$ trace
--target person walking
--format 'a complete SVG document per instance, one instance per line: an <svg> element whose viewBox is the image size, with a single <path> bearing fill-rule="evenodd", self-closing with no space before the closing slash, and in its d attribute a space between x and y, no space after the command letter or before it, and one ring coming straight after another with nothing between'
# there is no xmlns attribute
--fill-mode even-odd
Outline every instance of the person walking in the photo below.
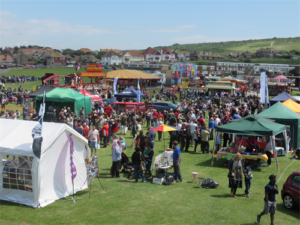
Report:
<svg viewBox="0 0 300 225"><path fill-rule="evenodd" d="M89 131L89 135L88 136L90 141L91 147L91 153L93 156L93 148L95 151L95 155L97 155L97 146L98 148L97 144L101 145L100 144L99 132L96 128L95 125L93 125L92 130Z"/></svg>
<svg viewBox="0 0 300 225"><path fill-rule="evenodd" d="M172 151L174 151L173 154L173 163L175 175L175 178L176 182L182 182L182 177L180 169L181 157L181 153L179 147L177 145L177 141L175 141L177 140L173 141L173 147Z"/></svg>
<svg viewBox="0 0 300 225"><path fill-rule="evenodd" d="M121 113L121 135L126 135L127 131L127 125L128 127L127 121L127 117L125 113Z"/></svg>
<svg viewBox="0 0 300 225"><path fill-rule="evenodd" d="M104 124L101 130L104 141L104 148L108 147L107 146L108 138L109 134L109 130L108 123L106 122L104 122Z"/></svg>
<svg viewBox="0 0 300 225"><path fill-rule="evenodd" d="M209 147L210 149L209 142L210 132L208 131L206 126L204 126L202 131L201 132L201 150L204 155L204 153L207 148L207 152L209 155Z"/></svg>
<svg viewBox="0 0 300 225"><path fill-rule="evenodd" d="M286 128L287 143L287 149L289 152L290 148L291 134L290 127L291 126L287 125Z"/></svg>
<svg viewBox="0 0 300 225"><path fill-rule="evenodd" d="M146 182L144 174L145 173L141 170L140 165L141 161L145 161L144 157L140 150L141 150L138 146L137 148L136 146L135 151L132 155L132 162L134 169L135 177L135 181L137 184L138 180L138 175L139 171L142 178L142 182Z"/></svg>
<svg viewBox="0 0 300 225"><path fill-rule="evenodd" d="M236 192L237 188L242 188L242 177L244 173L244 159L243 161L240 153L237 153L233 159L229 162L229 171L228 175L229 181L229 188L231 188L231 192L230 196L236 198Z"/></svg>
<svg viewBox="0 0 300 225"><path fill-rule="evenodd" d="M23 120L27 120L28 110L27 106L26 104L23 108Z"/></svg>
<svg viewBox="0 0 300 225"><path fill-rule="evenodd" d="M265 186L264 210L258 215L257 216L257 222L260 223L260 220L263 215L270 213L271 225L274 225L274 216L276 212L276 199L275 195L279 193L278 187L276 183L276 175L270 175L269 178L270 182Z"/></svg>
<svg viewBox="0 0 300 225"><path fill-rule="evenodd" d="M122 148L120 147L121 141L117 140L119 139L115 139L113 140L112 149L112 158L113 164L111 170L111 174L112 178L120 178L119 171L121 167L121 163L122 155L121 157L122 152Z"/></svg>
<svg viewBox="0 0 300 225"><path fill-rule="evenodd" d="M268 159L267 162L267 166L269 167L271 166L271 162L273 151L271 140L269 136L266 136L265 138L266 142L265 151L264 149L266 156L267 154Z"/></svg>

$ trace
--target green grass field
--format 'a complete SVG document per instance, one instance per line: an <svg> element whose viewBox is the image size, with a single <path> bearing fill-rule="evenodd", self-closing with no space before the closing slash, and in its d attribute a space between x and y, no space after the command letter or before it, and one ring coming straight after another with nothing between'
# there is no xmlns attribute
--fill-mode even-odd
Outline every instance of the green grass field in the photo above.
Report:
<svg viewBox="0 0 300 225"><path fill-rule="evenodd" d="M121 179L110 179L109 171L111 164L111 145L104 149L98 150L100 177L101 182L105 190L103 190L97 180L93 180L90 199L88 189L78 192L75 197L84 199L75 204L71 201L59 200L41 209L33 209L26 206L0 200L0 224L231 224L256 224L256 215L263 210L264 187L268 182L268 175L277 174L278 186L280 190L289 174L300 169L300 161L289 160L285 157L279 157L279 172L277 173L274 161L272 159L272 167L263 169L253 169L254 178L250 190L250 199L243 195L244 189L237 189L238 198L229 197L230 191L228 187L227 168L228 162L224 159L215 162L211 168L211 155L205 154L192 154L193 148L189 149L190 153L182 153L181 171L183 176L183 182L171 186L153 185L149 179L147 183L136 183L132 180L128 180L125 173ZM280 194L277 197L277 211L275 217L275 224L299 224L299 209L291 210L284 209ZM199 177L211 178L218 182L220 187L213 189L197 189L195 182L191 184L192 178L191 172L198 172ZM155 142L155 156L163 152L163 142ZM263 216L260 224L270 224L269 216ZM125 135L127 146L131 145L132 137ZM127 154L130 158L134 150L128 147ZM165 135L166 147L169 143L168 132ZM213 146L213 141L210 141L210 150ZM13 103L8 107L16 107ZM145 124L142 129L146 132ZM200 145L197 150L200 151Z"/></svg>
<svg viewBox="0 0 300 225"><path fill-rule="evenodd" d="M278 185L280 189L290 173L300 169L300 161L287 160L286 157L279 157L279 171L277 174L274 159L271 168L257 169L253 171L254 177L250 192L250 199L243 195L244 189L238 189L236 199L229 196L230 191L228 187L227 168L228 162L224 159L215 162L211 168L211 155L193 154L193 147L189 149L190 153L182 153L181 171L183 176L183 182L171 186L153 185L149 179L147 183L137 183L126 178L127 174L123 174L121 179L110 179L109 170L111 163L111 145L104 149L98 150L100 177L101 182L105 189L104 191L96 179L94 179L91 191L91 196L89 200L89 189L77 193L75 197L84 199L74 204L70 201L59 200L43 208L35 210L26 206L0 200L0 224L61 224L65 223L82 224L255 224L257 214L261 212L263 208L264 187L268 182L268 176L273 173L278 175ZM290 210L284 209L280 194L277 197L277 211L275 218L275 224L299 224L299 209ZM199 172L198 176L214 179L221 186L216 189L197 189L195 182L191 184L192 178L191 172ZM163 142L156 141L154 157L163 152ZM22 111L21 107L11 103L5 108ZM270 224L270 218L264 215L260 224ZM125 135L127 146L131 145L132 137ZM130 158L134 148L127 148L127 154ZM165 135L166 147L169 143L168 132ZM213 141L210 141L210 151L213 147ZM293 95L299 95L299 92L293 91ZM31 85L32 82L26 82L25 85ZM146 132L145 124L142 129ZM200 153L200 145L197 149Z"/></svg>
<svg viewBox="0 0 300 225"><path fill-rule="evenodd" d="M15 70L11 70L5 73L1 74L1 76L11 76L13 75L20 76L24 74L28 76L42 77L47 73L54 73L58 75L67 75L75 72L75 68L40 68L38 69L25 69ZM39 80L37 81L30 81L23 83L25 84L20 83L16 84L17 83L6 84L5 86L6 88L10 87L13 89L18 88L21 84L23 88L24 89L31 90L33 86L42 85L41 81ZM84 78L84 82L89 82L89 78ZM84 68L80 68L79 72L84 72ZM103 70L103 72L108 72L108 70Z"/></svg>
<svg viewBox="0 0 300 225"><path fill-rule="evenodd" d="M218 53L224 56L230 53L230 52L235 53L241 53L245 51L250 51L248 52L254 53L260 48L264 48L273 46L277 51L285 50L286 51L296 50L299 51L300 49L300 37L295 37L291 38L274 38L264 39L250 40L234 41L222 42L204 43L182 44L176 44L169 46L162 46L154 47L154 49L160 49L163 47L167 47L171 50L199 51L210 51L214 53Z"/></svg>

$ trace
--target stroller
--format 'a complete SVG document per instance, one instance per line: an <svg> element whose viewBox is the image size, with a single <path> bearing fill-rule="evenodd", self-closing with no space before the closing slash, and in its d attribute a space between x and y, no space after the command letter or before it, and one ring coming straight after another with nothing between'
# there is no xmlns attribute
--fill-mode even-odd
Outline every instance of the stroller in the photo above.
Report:
<svg viewBox="0 0 300 225"><path fill-rule="evenodd" d="M122 153L121 165L123 166L122 172L124 173L128 173L128 178L130 181L133 177L134 175L134 169L133 165L125 153Z"/></svg>

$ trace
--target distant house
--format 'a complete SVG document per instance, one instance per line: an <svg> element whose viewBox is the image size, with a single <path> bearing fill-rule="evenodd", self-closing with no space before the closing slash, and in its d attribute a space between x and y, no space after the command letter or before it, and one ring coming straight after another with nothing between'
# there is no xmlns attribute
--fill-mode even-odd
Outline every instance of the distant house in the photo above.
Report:
<svg viewBox="0 0 300 225"><path fill-rule="evenodd" d="M88 54L86 55L80 55L79 60L78 58L78 62L80 62L82 64L87 64L96 63L100 63L101 60L96 58L93 54Z"/></svg>
<svg viewBox="0 0 300 225"><path fill-rule="evenodd" d="M34 64L34 61L32 61L32 56L29 54L25 54L24 52L20 52L16 54L15 54L13 58L14 63L19 64L25 65L30 64Z"/></svg>
<svg viewBox="0 0 300 225"><path fill-rule="evenodd" d="M261 49L257 50L256 55L258 57L264 57L266 58L277 57L277 51L273 48L259 48Z"/></svg>
<svg viewBox="0 0 300 225"><path fill-rule="evenodd" d="M65 55L67 65L68 64L73 64L76 63L71 61L72 59L72 57L71 56L67 54L68 55Z"/></svg>
<svg viewBox="0 0 300 225"><path fill-rule="evenodd" d="M12 48L8 48L6 47L3 51L4 53L8 53L13 54L15 53L15 50Z"/></svg>
<svg viewBox="0 0 300 225"><path fill-rule="evenodd" d="M165 47L160 50L154 50L153 48L149 47L141 53L144 57L146 62L156 62L169 61L173 61L176 59L175 54L175 53L170 50L166 47Z"/></svg>
<svg viewBox="0 0 300 225"><path fill-rule="evenodd" d="M127 51L123 51L118 55L120 56L122 60L121 62L124 63L135 63L144 62L144 55L139 52L140 51L133 50L129 50Z"/></svg>
<svg viewBox="0 0 300 225"><path fill-rule="evenodd" d="M70 63L74 63L79 62L80 56L76 55L70 59Z"/></svg>
<svg viewBox="0 0 300 225"><path fill-rule="evenodd" d="M91 52L92 51L88 48L81 48L80 51L83 51L85 53Z"/></svg>
<svg viewBox="0 0 300 225"><path fill-rule="evenodd" d="M4 65L12 64L14 61L12 56L8 54L4 53L6 54L1 54L0 57L0 64L6 64Z"/></svg>
<svg viewBox="0 0 300 225"><path fill-rule="evenodd" d="M175 54L175 58L180 61L183 61L190 60L190 55L192 54L188 51L184 51L176 50L172 52L176 53Z"/></svg>
<svg viewBox="0 0 300 225"><path fill-rule="evenodd" d="M21 48L19 49L18 49L17 53L21 53L21 52L27 55L31 55L31 57L34 53L35 52L39 49L26 49L22 48L24 49Z"/></svg>
<svg viewBox="0 0 300 225"><path fill-rule="evenodd" d="M239 53L229 53L229 54L225 56L225 58L232 59L233 58L237 58L239 55Z"/></svg>
<svg viewBox="0 0 300 225"><path fill-rule="evenodd" d="M45 52L39 57L43 59L44 59L44 65L51 66L66 65L67 60L65 56L59 52Z"/></svg>
<svg viewBox="0 0 300 225"><path fill-rule="evenodd" d="M291 60L295 60L299 59L299 56L295 55L290 57Z"/></svg>
<svg viewBox="0 0 300 225"><path fill-rule="evenodd" d="M245 52L243 52L239 55L237 56L240 58L253 58L253 54L251 52L247 51Z"/></svg>
<svg viewBox="0 0 300 225"><path fill-rule="evenodd" d="M121 65L122 63L122 56L113 51L111 51L102 56L101 61L102 64L105 65Z"/></svg>
<svg viewBox="0 0 300 225"><path fill-rule="evenodd" d="M192 52L191 57L192 60L209 60L222 59L225 58L218 53L213 53L210 51L208 52L202 51L198 52Z"/></svg>
<svg viewBox="0 0 300 225"><path fill-rule="evenodd" d="M100 49L100 51L104 51L108 53L112 51L116 53L120 53L122 51L119 49Z"/></svg>

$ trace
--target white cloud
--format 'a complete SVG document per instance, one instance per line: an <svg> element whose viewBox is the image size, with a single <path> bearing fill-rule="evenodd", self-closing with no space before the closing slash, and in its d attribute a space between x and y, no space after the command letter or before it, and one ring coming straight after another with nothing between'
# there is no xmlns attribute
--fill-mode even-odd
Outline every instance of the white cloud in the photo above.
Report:
<svg viewBox="0 0 300 225"><path fill-rule="evenodd" d="M181 26L176 26L176 28L183 29L190 29L198 27L195 25L183 25Z"/></svg>
<svg viewBox="0 0 300 225"><path fill-rule="evenodd" d="M192 43L203 41L204 37L205 38L207 37L203 35L193 35L195 36L184 37L172 38L171 41L178 42L194 42Z"/></svg>
<svg viewBox="0 0 300 225"><path fill-rule="evenodd" d="M1 11L0 16L0 34L2 37L2 39L8 39L13 36L20 36L28 38L32 38L38 35L64 34L68 33L70 34L91 35L95 35L105 33L110 33L110 31L102 28L89 26L88 25L72 24L57 20L53 19L42 20L34 19L25 20L25 21L13 19L10 16L14 15L9 12Z"/></svg>
<svg viewBox="0 0 300 225"><path fill-rule="evenodd" d="M155 33L169 33L178 32L182 32L182 30L177 30L179 29L174 30L170 29L161 29L157 30L151 30L146 32Z"/></svg>
<svg viewBox="0 0 300 225"><path fill-rule="evenodd" d="M15 14L10 13L12 12L6 11L0 11L0 16L6 16L15 17Z"/></svg>

